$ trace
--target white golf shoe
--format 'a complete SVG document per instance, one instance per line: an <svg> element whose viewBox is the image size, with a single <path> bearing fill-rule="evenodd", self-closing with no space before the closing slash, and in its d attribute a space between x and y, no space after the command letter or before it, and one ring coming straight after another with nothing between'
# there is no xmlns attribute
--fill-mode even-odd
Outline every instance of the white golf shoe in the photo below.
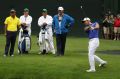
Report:
<svg viewBox="0 0 120 79"><path fill-rule="evenodd" d="M86 72L96 72L96 70L88 69L90 70L86 70Z"/></svg>
<svg viewBox="0 0 120 79"><path fill-rule="evenodd" d="M102 62L104 63L99 64L99 67L104 67L107 63L107 61Z"/></svg>

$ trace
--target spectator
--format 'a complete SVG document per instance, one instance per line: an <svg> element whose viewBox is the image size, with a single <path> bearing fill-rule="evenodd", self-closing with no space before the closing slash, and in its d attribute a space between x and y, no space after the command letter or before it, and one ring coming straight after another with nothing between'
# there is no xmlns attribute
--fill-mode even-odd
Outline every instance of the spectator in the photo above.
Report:
<svg viewBox="0 0 120 79"><path fill-rule="evenodd" d="M109 17L109 34L110 34L109 38L111 39L115 38L113 37L114 35L114 30L113 32L114 27L113 29L114 21L114 15L111 14Z"/></svg>
<svg viewBox="0 0 120 79"><path fill-rule="evenodd" d="M20 44L23 34L23 30L26 30L28 33L30 37L31 35L31 28L32 18L29 14L29 9L25 8L23 14L20 18L21 26L22 27L19 32L18 41L18 46ZM18 52L19 53L20 53L19 49Z"/></svg>
<svg viewBox="0 0 120 79"><path fill-rule="evenodd" d="M120 34L120 15L117 15L117 17L114 22L114 40L119 40Z"/></svg>
<svg viewBox="0 0 120 79"><path fill-rule="evenodd" d="M109 39L109 31L110 33L109 26L109 19L108 15L105 15L105 19L103 21L103 27L104 37L105 39Z"/></svg>
<svg viewBox="0 0 120 79"><path fill-rule="evenodd" d="M48 14L48 10L47 9L43 9L42 12L42 16L39 18L38 23L38 24L41 29L39 35L40 49L40 53L38 54L45 54L46 52L49 53L47 52L52 52L52 54L55 54L54 44L53 41L53 37L52 26L53 18L49 15ZM47 31L45 33L45 40L47 41L44 42L43 35L42 34L44 33L43 30ZM48 44L49 45L44 46L44 43ZM47 47L47 48L46 49L46 47Z"/></svg>
<svg viewBox="0 0 120 79"><path fill-rule="evenodd" d="M14 49L17 35L18 25L20 28L20 21L18 17L16 17L16 11L13 9L11 9L10 14L10 16L6 18L5 23L4 21L5 25L6 39L5 53L4 56L5 58L8 54L9 50L10 47L10 56L14 56Z"/></svg>
<svg viewBox="0 0 120 79"><path fill-rule="evenodd" d="M73 26L74 22L74 19L68 15L66 14L64 14L64 8L63 7L59 7L58 10L58 14L54 16L53 21L53 29L55 30L56 36L57 50L57 55L55 56L63 56L64 55L66 40L67 34L69 30L70 27Z"/></svg>

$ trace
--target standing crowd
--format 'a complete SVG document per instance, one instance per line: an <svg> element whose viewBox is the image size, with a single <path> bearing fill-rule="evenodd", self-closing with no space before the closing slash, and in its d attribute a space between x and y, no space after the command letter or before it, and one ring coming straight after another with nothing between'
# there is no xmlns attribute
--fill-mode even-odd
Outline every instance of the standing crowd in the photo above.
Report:
<svg viewBox="0 0 120 79"><path fill-rule="evenodd" d="M66 41L67 33L69 32L69 28L74 25L74 19L68 15L64 13L64 8L62 7L58 7L58 14L56 14L52 19L52 16L48 15L48 11L47 9L43 9L42 11L42 15L38 20L38 25L40 28L40 30L38 40L38 44L40 47L40 53L38 54L43 54L43 55L49 52L51 52L57 56L63 56L64 54ZM17 35L17 31L19 31L18 44L18 53L20 53L20 54L24 52L28 53L30 48L30 44L31 30L32 17L29 14L29 9L25 8L23 13L24 13L19 19L18 16L17 18L15 9L11 9L10 12L10 16L6 18L5 23L4 21L5 26L6 42L4 57L8 56L8 52L10 56L14 56L14 48L16 40ZM57 49L57 53L55 50L53 40L53 32L55 33L56 37ZM9 50L10 47L10 52Z"/></svg>
<svg viewBox="0 0 120 79"><path fill-rule="evenodd" d="M118 40L120 40L120 14L114 15L110 13L112 12L107 13L109 14L105 14L104 19L102 24L103 28L103 34L105 35L103 35L105 39Z"/></svg>

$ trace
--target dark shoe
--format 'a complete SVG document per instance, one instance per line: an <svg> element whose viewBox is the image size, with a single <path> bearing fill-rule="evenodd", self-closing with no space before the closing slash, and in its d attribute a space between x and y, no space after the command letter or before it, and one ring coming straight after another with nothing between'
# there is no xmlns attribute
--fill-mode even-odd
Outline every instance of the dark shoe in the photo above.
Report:
<svg viewBox="0 0 120 79"><path fill-rule="evenodd" d="M44 51L40 54L45 55L46 54L46 50L42 50Z"/></svg>
<svg viewBox="0 0 120 79"><path fill-rule="evenodd" d="M57 53L56 52L55 57L59 57L61 55Z"/></svg>
<svg viewBox="0 0 120 79"><path fill-rule="evenodd" d="M64 56L64 54L59 55L62 56Z"/></svg>

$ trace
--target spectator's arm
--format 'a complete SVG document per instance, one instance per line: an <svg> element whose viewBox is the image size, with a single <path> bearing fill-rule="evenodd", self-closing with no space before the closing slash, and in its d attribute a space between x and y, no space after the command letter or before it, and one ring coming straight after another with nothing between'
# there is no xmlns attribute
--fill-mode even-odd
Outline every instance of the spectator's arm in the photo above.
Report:
<svg viewBox="0 0 120 79"><path fill-rule="evenodd" d="M103 23L107 21L108 23L108 19L106 17L103 21Z"/></svg>
<svg viewBox="0 0 120 79"><path fill-rule="evenodd" d="M74 22L74 19L72 17L68 16L68 20L69 24L67 25L72 26L73 26Z"/></svg>
<svg viewBox="0 0 120 79"><path fill-rule="evenodd" d="M21 23L19 18L18 20L18 23L17 24L19 30L21 27Z"/></svg>
<svg viewBox="0 0 120 79"><path fill-rule="evenodd" d="M7 17L4 23L5 24L4 31L5 36L6 35L8 24L8 19Z"/></svg>
<svg viewBox="0 0 120 79"><path fill-rule="evenodd" d="M26 26L29 26L32 22L32 17L30 17L26 22Z"/></svg>
<svg viewBox="0 0 120 79"><path fill-rule="evenodd" d="M53 17L52 28L53 32L55 32L55 16Z"/></svg>
<svg viewBox="0 0 120 79"><path fill-rule="evenodd" d="M40 28L43 24L42 19L40 17L38 20L38 25Z"/></svg>
<svg viewBox="0 0 120 79"><path fill-rule="evenodd" d="M7 31L7 26L9 25L5 24L4 32L5 36Z"/></svg>

